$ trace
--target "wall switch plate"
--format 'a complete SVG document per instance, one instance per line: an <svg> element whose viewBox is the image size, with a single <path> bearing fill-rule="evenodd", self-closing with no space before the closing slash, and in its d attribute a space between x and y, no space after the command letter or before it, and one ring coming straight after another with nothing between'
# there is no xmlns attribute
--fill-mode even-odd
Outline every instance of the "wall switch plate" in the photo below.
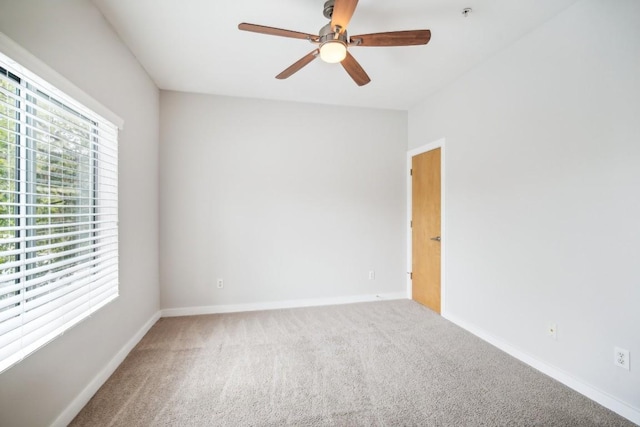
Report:
<svg viewBox="0 0 640 427"><path fill-rule="evenodd" d="M630 371L630 355L628 350L619 348L620 347L614 347L614 364L617 366Z"/></svg>
<svg viewBox="0 0 640 427"><path fill-rule="evenodd" d="M218 280L217 278L217 288L219 288L220 289L224 287L223 279L219 278Z"/></svg>
<svg viewBox="0 0 640 427"><path fill-rule="evenodd" d="M370 272L369 270L369 280L375 280L375 271L371 270Z"/></svg>
<svg viewBox="0 0 640 427"><path fill-rule="evenodd" d="M550 323L549 325L548 323L547 332L548 336L555 340L557 340L557 325L554 323Z"/></svg>

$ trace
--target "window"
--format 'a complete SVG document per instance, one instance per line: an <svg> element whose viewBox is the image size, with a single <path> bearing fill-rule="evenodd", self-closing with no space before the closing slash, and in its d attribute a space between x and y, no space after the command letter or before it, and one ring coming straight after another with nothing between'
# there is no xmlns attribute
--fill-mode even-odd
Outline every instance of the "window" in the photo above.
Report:
<svg viewBox="0 0 640 427"><path fill-rule="evenodd" d="M0 53L0 372L16 363L101 307L118 296L117 153L117 127L64 94Z"/></svg>

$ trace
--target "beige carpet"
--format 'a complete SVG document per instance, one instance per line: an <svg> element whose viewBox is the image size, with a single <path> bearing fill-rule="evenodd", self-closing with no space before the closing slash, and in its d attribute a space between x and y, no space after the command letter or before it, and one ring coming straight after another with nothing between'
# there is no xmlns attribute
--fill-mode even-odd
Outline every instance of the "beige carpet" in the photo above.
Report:
<svg viewBox="0 0 640 427"><path fill-rule="evenodd" d="M493 426L629 426L633 424L475 337L414 302L403 300L323 307L160 319L70 425L76 426Z"/></svg>

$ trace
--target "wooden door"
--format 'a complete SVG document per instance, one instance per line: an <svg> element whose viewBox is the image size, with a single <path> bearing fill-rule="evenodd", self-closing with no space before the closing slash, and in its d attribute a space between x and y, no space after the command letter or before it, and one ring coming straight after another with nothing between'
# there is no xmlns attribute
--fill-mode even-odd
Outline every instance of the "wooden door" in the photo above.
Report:
<svg viewBox="0 0 640 427"><path fill-rule="evenodd" d="M440 240L441 232L441 149L439 148L412 157L412 298L416 301L439 313L441 312L441 244Z"/></svg>

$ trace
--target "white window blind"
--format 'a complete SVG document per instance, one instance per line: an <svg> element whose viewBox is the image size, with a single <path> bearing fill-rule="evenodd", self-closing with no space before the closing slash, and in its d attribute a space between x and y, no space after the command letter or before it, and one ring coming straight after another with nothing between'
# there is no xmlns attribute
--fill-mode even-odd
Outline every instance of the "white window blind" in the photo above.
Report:
<svg viewBox="0 0 640 427"><path fill-rule="evenodd" d="M118 234L117 127L64 94L0 53L0 373L118 296Z"/></svg>

